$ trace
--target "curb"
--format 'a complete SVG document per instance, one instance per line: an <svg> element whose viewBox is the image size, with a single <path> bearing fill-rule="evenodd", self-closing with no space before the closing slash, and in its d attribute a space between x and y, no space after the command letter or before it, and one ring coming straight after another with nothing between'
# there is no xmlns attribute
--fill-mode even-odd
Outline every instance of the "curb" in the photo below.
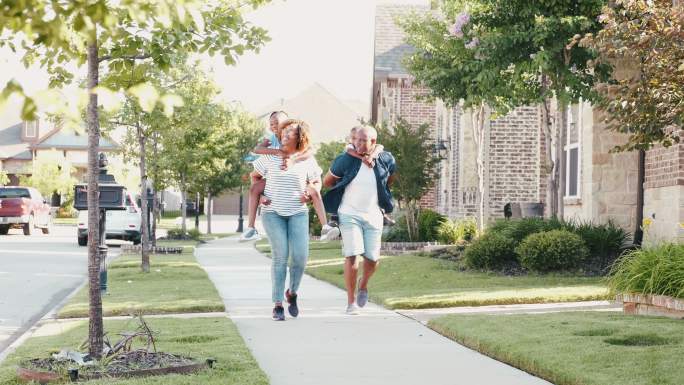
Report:
<svg viewBox="0 0 684 385"><path fill-rule="evenodd" d="M41 326L48 320L54 318L60 308L64 306L78 291L88 283L87 277L82 282L55 306L44 315L37 321L33 325L29 326L27 330L11 343L4 351L0 352L0 363L1 363L31 336Z"/></svg>
<svg viewBox="0 0 684 385"><path fill-rule="evenodd" d="M57 313L72 297L88 283L88 277L86 276L83 281L58 303L32 325L28 326L27 330L18 337L0 353L0 364L31 336L35 333L37 329L49 320L54 320ZM110 262L120 255L120 252L116 257L111 259Z"/></svg>

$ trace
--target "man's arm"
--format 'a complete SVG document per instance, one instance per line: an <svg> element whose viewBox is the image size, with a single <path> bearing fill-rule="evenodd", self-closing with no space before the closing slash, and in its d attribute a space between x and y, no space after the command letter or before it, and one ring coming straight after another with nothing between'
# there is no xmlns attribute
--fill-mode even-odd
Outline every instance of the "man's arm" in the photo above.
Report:
<svg viewBox="0 0 684 385"><path fill-rule="evenodd" d="M334 186L340 178L334 175L329 171L328 171L323 180L323 186L327 188L330 188Z"/></svg>

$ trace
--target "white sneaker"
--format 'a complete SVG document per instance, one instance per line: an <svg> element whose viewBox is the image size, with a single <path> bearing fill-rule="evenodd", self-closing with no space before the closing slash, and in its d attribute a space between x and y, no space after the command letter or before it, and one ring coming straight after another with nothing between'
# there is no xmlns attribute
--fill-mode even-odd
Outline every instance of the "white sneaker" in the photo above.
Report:
<svg viewBox="0 0 684 385"><path fill-rule="evenodd" d="M239 240L240 242L255 241L262 239L258 232L255 228L247 228L247 229L241 236Z"/></svg>
<svg viewBox="0 0 684 385"><path fill-rule="evenodd" d="M348 305L345 312L348 315L357 315L359 314L359 310L355 303L351 303L353 304L348 304Z"/></svg>
<svg viewBox="0 0 684 385"><path fill-rule="evenodd" d="M322 225L320 240L323 241L328 241L334 239L335 239L340 236L340 231L338 227L333 227L327 224L326 223L323 227Z"/></svg>

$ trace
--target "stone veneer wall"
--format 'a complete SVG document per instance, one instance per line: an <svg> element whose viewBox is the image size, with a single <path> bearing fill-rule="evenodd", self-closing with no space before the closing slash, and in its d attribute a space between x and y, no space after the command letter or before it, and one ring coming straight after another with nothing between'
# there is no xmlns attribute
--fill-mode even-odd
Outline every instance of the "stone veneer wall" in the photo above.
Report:
<svg viewBox="0 0 684 385"><path fill-rule="evenodd" d="M610 151L617 146L625 143L627 136L606 130L603 122L603 112L593 108L587 103L583 103L580 114L581 130L581 188L579 200L565 199L565 218L604 223L610 220L632 233L636 230L636 219L638 154L634 152L611 153Z"/></svg>

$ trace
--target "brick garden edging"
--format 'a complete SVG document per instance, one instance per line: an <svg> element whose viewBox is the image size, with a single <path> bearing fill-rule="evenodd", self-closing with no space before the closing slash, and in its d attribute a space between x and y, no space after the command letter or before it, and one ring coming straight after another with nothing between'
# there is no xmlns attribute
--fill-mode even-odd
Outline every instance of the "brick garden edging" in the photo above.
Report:
<svg viewBox="0 0 684 385"><path fill-rule="evenodd" d="M408 252L423 251L430 251L438 248L442 248L448 246L437 242L381 242L381 252L392 255L396 254L400 254ZM321 237L317 236L310 236L310 240L315 241L319 241Z"/></svg>
<svg viewBox="0 0 684 385"><path fill-rule="evenodd" d="M154 247L150 247L150 252L154 254L181 254L183 250L183 247L167 247L158 246ZM143 246L139 245L122 245L121 248L122 252L141 252Z"/></svg>
<svg viewBox="0 0 684 385"><path fill-rule="evenodd" d="M657 295L633 294L619 294L615 296L617 302L622 302L623 306L623 311L625 314L636 315L664 316L671 318L684 319L684 299L680 299L667 296Z"/></svg>

